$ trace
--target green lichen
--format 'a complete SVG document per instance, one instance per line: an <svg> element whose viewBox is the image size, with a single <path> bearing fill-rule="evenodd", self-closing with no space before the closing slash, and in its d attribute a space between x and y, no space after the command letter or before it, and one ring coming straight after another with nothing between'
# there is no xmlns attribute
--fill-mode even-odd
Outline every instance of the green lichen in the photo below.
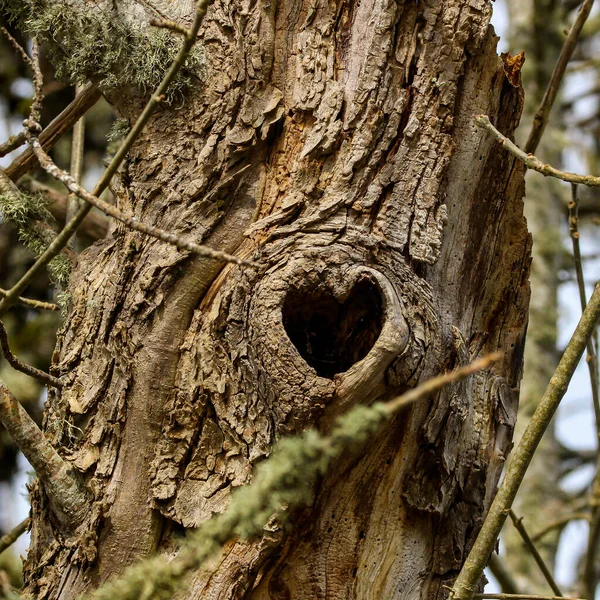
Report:
<svg viewBox="0 0 600 600"><path fill-rule="evenodd" d="M3 220L13 223L16 227L20 241L36 256L40 256L47 248L54 238L52 230L41 225L54 221L48 207L48 202L42 194L28 194L19 190L13 193L0 194L0 215ZM63 287L67 284L71 269L71 263L65 255L58 255L48 265L48 271L52 282Z"/></svg>
<svg viewBox="0 0 600 600"><path fill-rule="evenodd" d="M106 137L107 141L112 143L118 141L126 136L129 132L131 128L129 121L129 119L121 118L114 121Z"/></svg>
<svg viewBox="0 0 600 600"><path fill-rule="evenodd" d="M62 291L57 293L55 297L56 303L59 306L61 315L65 319L70 311L72 304L72 294L66 291Z"/></svg>
<svg viewBox="0 0 600 600"><path fill-rule="evenodd" d="M64 81L75 82L94 81L105 91L131 89L133 93L149 94L160 82L181 46L181 40L169 31L148 26L136 26L123 20L115 10L104 5L89 5L85 8L74 8L65 1L51 2L47 0L0 0L0 9L19 25L27 35L38 38L46 47L56 70L56 77ZM186 65L170 88L167 100L171 102L182 96L186 89L190 87L201 73L204 57L200 46L195 46L189 56Z"/></svg>

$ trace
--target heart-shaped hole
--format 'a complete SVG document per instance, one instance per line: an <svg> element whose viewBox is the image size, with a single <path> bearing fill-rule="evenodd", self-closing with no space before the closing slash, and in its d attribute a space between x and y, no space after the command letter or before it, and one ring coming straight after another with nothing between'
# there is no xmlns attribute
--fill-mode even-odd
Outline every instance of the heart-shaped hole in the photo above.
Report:
<svg viewBox="0 0 600 600"><path fill-rule="evenodd" d="M320 377L332 379L336 373L344 372L367 355L379 336L383 325L383 309L381 295L374 283L367 279L359 280L344 302L340 302L327 290L320 288L309 290L291 289L286 296L283 308L283 325L290 339L306 362L315 369Z"/></svg>

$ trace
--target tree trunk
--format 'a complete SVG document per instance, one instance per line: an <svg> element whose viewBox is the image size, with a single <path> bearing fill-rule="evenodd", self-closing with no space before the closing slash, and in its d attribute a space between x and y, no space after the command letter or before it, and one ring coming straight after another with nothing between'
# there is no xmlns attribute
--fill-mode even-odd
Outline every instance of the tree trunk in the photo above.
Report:
<svg viewBox="0 0 600 600"><path fill-rule="evenodd" d="M543 178L533 171L527 176L527 192L525 200L525 212L529 229L533 238L529 327L524 357L524 370L515 440L520 439L558 363L557 336L559 270L564 249L562 245L560 227L564 214L564 188L557 179ZM511 44L515 51L525 50L527 60L522 71L527 100L524 107L524 125L517 134L517 141L524 145L563 43L563 37L560 26L565 20L561 4L556 0L508 0L511 25ZM564 504L564 495L554 477L548 477L548 473L561 473L560 450L553 422L544 437L528 471L513 508L531 535L539 531L568 509ZM543 594L551 591L545 578L516 529L509 522L503 530L503 540L506 552L503 559L522 590ZM561 117L556 106L552 120L545 130L544 138L535 153L545 161L561 167L562 140L559 132ZM536 542L536 547L549 567L553 569L560 531L558 529Z"/></svg>
<svg viewBox="0 0 600 600"><path fill-rule="evenodd" d="M176 104L157 113L130 154L121 174L117 204L143 221L261 263L262 269L242 268L198 258L115 224L111 236L83 252L71 280L72 307L58 340L53 371L69 383L47 401L45 433L83 476L91 498L86 522L74 531L62 531L49 512L43 490L34 492L32 544L27 563L28 590L41 598L77 598L151 552L176 553L178 534L226 508L232 489L251 481L254 466L268 456L275 439L313 427L326 431L334 418L356 403L385 399L483 353L501 349L505 356L492 370L450 387L401 415L371 443L340 458L315 491L313 504L294 515L292 529L270 522L260 540L232 540L217 558L195 575L184 598L312 599L317 598L445 598L489 505L510 444L515 417L528 303L529 240L522 212L523 170L473 123L474 114L486 112L501 131L511 136L521 110L521 93L506 78L489 23L491 4L483 0L428 2L325 0L214 0L202 27L204 73L182 106ZM147 10L187 22L192 5L153 1L117 17L145 22ZM105 92L122 117L133 119L140 109L140 93L124 86Z"/></svg>

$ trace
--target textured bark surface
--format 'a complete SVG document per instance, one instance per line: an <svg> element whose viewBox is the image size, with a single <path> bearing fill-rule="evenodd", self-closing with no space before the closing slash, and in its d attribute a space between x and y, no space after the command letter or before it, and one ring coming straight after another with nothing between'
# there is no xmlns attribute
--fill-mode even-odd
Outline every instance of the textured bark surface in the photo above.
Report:
<svg viewBox="0 0 600 600"><path fill-rule="evenodd" d="M473 124L473 114L485 113L509 136L520 114L520 91L507 82L488 24L492 5L484 0L412 1L214 0L201 32L207 62L204 78L183 105L157 114L131 153L121 177L117 204L147 222L262 263L262 270L242 269L195 258L114 224L111 237L83 252L71 283L72 309L58 342L53 372L69 382L47 405L44 431L83 476L93 498L85 525L72 533L56 529L41 490L35 493L32 545L27 564L29 589L41 598L75 598L152 552L176 553L176 535L226 508L232 489L251 481L254 465L268 456L274 439L313 426L326 431L335 417L355 403L387 398L437 373L465 363L478 354L501 349L505 357L494 369L451 387L402 415L366 447L347 452L320 484L312 505L296 514L290 530L271 522L259 541L231 541L220 556L195 575L185 597L274 599L353 598L445 598L494 492L510 443L515 416L528 302L529 240L522 212L522 170ZM139 20L152 11L187 22L190 3L144 2L124 12ZM109 97L124 117L135 116L140 99L124 90Z"/></svg>
<svg viewBox="0 0 600 600"><path fill-rule="evenodd" d="M515 443L520 438L542 396L558 362L557 337L559 271L563 252L560 227L564 216L564 189L559 182L540 177L535 171L527 174L527 192L525 200L525 213L533 241L530 281L531 295L528 332L524 358L524 375L521 387L518 419L515 434ZM529 134L534 115L541 101L563 43L558 24L564 21L560 3L555 0L508 0L511 25L511 44L515 53L524 50L527 57L523 70L523 83L526 94L522 126L517 133L517 140L523 148ZM556 477L548 477L549 473L563 473L560 462L560 447L553 422L544 437L527 473L513 508L532 536L568 509L563 505L564 495L557 484ZM545 578L515 528L509 522L503 531L505 554L502 559L522 590L543 594L551 591ZM546 161L560 166L563 142L559 133L561 116L556 106L552 120L546 129L540 147L534 152ZM548 566L554 566L560 528L535 543Z"/></svg>

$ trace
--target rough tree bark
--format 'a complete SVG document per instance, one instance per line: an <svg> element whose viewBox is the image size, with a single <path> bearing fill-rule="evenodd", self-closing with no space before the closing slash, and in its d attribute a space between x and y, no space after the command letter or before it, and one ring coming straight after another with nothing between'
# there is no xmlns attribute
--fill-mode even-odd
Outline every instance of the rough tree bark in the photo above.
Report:
<svg viewBox="0 0 600 600"><path fill-rule="evenodd" d="M525 347L524 376L520 393L519 416L515 433L515 442L520 439L558 363L557 338L558 302L558 277L563 249L560 230L561 220L564 220L564 188L558 182L532 172L528 175L525 208L528 227L533 239L529 320L529 331ZM523 83L526 95L523 120L524 124L517 133L517 141L524 148L535 112L539 106L564 40L559 25L565 21L561 3L554 0L509 0L507 4L511 23L511 47L526 52L527 60L523 68ZM560 515L564 497L554 477L548 477L548 473L561 473L560 449L553 422L534 458L515 502L514 509L532 535ZM549 594L548 584L532 556L525 548L521 536L509 522L503 530L503 537L506 553L503 559L522 590ZM560 116L556 107L552 119L535 153L549 163L561 165ZM549 566L553 568L560 529L537 541L536 546Z"/></svg>
<svg viewBox="0 0 600 600"><path fill-rule="evenodd" d="M504 134L512 135L521 109L520 90L507 81L489 23L491 3L483 0L407 1L214 0L202 28L206 64L202 82L190 92L184 105L167 108L155 116L122 169L117 204L142 220L263 264L259 271L199 259L114 224L111 237L83 252L71 280L72 308L58 340L53 371L69 383L47 401L45 433L82 475L91 498L86 522L71 531L61 530L50 512L42 489L34 491L32 544L27 563L28 590L41 598L76 598L152 552L176 553L176 534L198 525L226 506L232 489L251 481L254 464L266 458L275 439L313 426L326 430L334 417L356 403L385 398L482 353L502 349L505 359L493 369L454 386L400 416L373 442L342 457L317 488L313 504L295 515L291 530L270 522L260 540L230 542L220 556L195 575L184 597L273 599L354 598L445 598L489 505L510 444L515 416L528 302L529 240L522 212L523 169L473 124L474 113L487 113ZM193 4L152 1L121 5L115 18L136 19L143 28L149 15L162 14L186 23ZM134 118L140 107L140 94L125 86L106 94L123 118ZM84 3L70 1L70 10L81 10Z"/></svg>

